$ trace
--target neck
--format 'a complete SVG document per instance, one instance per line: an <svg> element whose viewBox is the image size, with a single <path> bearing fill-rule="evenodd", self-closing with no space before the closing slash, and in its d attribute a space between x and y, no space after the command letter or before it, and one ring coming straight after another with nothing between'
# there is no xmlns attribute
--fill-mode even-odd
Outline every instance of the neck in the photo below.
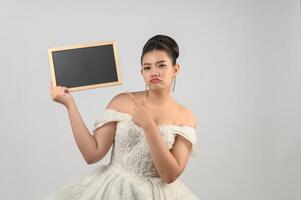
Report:
<svg viewBox="0 0 301 200"><path fill-rule="evenodd" d="M153 105L157 107L163 107L173 102L173 99L170 94L170 89L166 90L148 90L148 96L146 97L146 101Z"/></svg>

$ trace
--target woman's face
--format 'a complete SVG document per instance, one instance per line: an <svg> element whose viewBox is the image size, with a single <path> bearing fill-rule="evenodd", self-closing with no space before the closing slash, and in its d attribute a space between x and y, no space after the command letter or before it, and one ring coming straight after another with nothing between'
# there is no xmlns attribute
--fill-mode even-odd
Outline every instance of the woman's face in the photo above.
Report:
<svg viewBox="0 0 301 200"><path fill-rule="evenodd" d="M175 76L179 69L179 65L177 63L174 67L171 59L165 51L161 50L154 50L144 54L142 60L141 73L144 79L150 89L159 89L166 88L171 86L173 77ZM153 81L151 80L155 78L159 79L158 81L154 80Z"/></svg>

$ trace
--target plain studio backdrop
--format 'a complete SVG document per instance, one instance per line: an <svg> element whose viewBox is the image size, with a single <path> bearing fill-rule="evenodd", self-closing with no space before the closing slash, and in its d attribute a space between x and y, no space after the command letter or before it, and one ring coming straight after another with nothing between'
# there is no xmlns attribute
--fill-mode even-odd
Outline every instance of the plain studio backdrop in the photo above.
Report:
<svg viewBox="0 0 301 200"><path fill-rule="evenodd" d="M95 121L103 111L111 98L120 92L145 90L145 85L140 70L140 57L143 45L152 35L163 34L171 36L178 42L180 49L179 63L181 67L177 80L174 96L177 101L193 111L197 117L197 129L198 153L197 157L190 157L188 165L180 178L201 200L296 200L301 198L301 158L300 154L301 126L300 34L300 0L236 0L224 1L220 0L176 1L112 1L14 1L1 1L0 12L1 77L0 82L1 95L0 184L0 199L40 199L52 192L65 183L86 174L96 166L108 163L111 150L103 160L91 165L86 164L74 140L67 112L64 106L51 100L49 91L50 71L47 48L77 44L115 40L118 48L122 85L72 93L85 123L91 132Z"/></svg>

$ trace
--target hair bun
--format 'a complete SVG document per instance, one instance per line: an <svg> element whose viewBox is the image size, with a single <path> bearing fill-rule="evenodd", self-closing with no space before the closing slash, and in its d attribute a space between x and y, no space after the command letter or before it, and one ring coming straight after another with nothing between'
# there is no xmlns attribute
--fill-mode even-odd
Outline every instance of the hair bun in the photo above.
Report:
<svg viewBox="0 0 301 200"><path fill-rule="evenodd" d="M155 49L162 50L166 51L171 58L174 65L176 62L176 60L179 56L179 49L178 45L175 40L170 37L166 35L155 35L147 41L148 42L144 45L142 54L141 58L141 62L142 64L142 59L144 54Z"/></svg>

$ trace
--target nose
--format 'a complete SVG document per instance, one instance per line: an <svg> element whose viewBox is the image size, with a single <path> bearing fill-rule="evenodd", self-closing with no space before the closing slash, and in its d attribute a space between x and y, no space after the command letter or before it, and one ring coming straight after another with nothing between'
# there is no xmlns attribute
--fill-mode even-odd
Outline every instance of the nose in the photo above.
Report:
<svg viewBox="0 0 301 200"><path fill-rule="evenodd" d="M152 75L150 76L154 77L158 77L159 75L159 73L157 72L152 72Z"/></svg>

